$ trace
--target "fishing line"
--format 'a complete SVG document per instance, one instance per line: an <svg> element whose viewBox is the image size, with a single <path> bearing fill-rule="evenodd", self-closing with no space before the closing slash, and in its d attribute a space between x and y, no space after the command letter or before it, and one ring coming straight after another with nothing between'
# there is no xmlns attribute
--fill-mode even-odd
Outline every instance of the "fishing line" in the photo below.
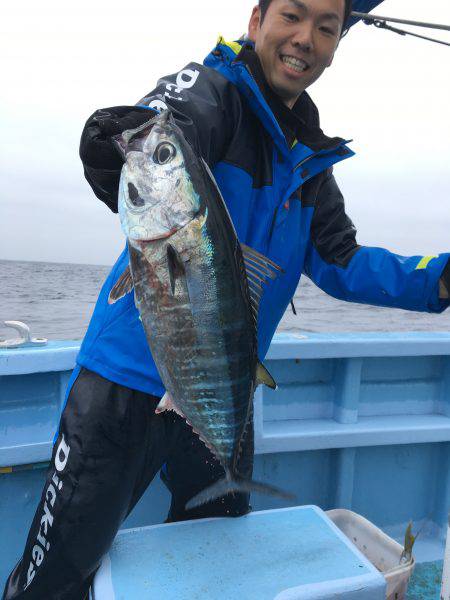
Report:
<svg viewBox="0 0 450 600"><path fill-rule="evenodd" d="M443 45L450 46L450 43L437 39L421 35L405 30L390 26L388 22L398 23L413 26L440 30L445 31L450 31L450 25L439 24L386 17L357 12L352 12L351 15L356 18L362 20L367 25L373 25L378 28L388 30L403 36L408 35Z"/></svg>

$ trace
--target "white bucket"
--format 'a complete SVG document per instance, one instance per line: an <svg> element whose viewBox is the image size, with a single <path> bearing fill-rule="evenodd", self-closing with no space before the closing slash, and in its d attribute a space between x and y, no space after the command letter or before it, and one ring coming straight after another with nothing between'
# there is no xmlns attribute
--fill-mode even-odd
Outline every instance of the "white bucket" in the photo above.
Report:
<svg viewBox="0 0 450 600"><path fill-rule="evenodd" d="M441 600L450 600L450 515L449 513L448 524L447 535L444 559L443 568L443 574L441 591L440 596Z"/></svg>
<svg viewBox="0 0 450 600"><path fill-rule="evenodd" d="M340 509L325 511L328 516L359 550L385 577L387 584L386 600L405 600L407 588L414 567L414 557L407 564L400 564L400 558L403 550L402 546L365 518L349 510Z"/></svg>

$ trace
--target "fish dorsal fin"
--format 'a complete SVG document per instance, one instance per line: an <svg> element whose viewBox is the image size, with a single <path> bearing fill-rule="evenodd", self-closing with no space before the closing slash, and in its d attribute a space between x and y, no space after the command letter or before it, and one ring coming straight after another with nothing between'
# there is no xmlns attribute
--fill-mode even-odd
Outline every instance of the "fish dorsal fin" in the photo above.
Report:
<svg viewBox="0 0 450 600"><path fill-rule="evenodd" d="M132 279L131 272L128 266L111 290L108 299L108 304L113 304L119 300L127 294L133 290L134 284Z"/></svg>
<svg viewBox="0 0 450 600"><path fill-rule="evenodd" d="M284 271L280 267L257 251L244 244L241 244L249 288L253 314L256 324L259 308L259 304L263 291L263 285L270 280L274 280L279 273Z"/></svg>
<svg viewBox="0 0 450 600"><path fill-rule="evenodd" d="M262 363L259 360L257 364L256 375L256 385L263 384L272 389L275 390L277 389L277 385L275 381L271 375Z"/></svg>

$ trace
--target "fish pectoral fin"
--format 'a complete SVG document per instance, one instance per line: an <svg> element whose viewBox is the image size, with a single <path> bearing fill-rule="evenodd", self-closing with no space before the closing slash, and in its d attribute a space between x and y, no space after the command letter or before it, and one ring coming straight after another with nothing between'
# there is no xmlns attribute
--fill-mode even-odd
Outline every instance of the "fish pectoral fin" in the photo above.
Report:
<svg viewBox="0 0 450 600"><path fill-rule="evenodd" d="M171 244L167 244L167 257L168 267L171 289L173 296L175 293L175 287L177 279L185 276L185 268L184 263L181 257L175 248Z"/></svg>
<svg viewBox="0 0 450 600"><path fill-rule="evenodd" d="M263 384L274 390L277 389L277 385L275 381L263 364L260 362L258 362L256 372L256 385Z"/></svg>
<svg viewBox="0 0 450 600"><path fill-rule="evenodd" d="M160 401L155 410L155 414L159 414L165 411L172 410L185 419L185 418L181 411L176 406L173 402L169 394L166 392Z"/></svg>
<svg viewBox="0 0 450 600"><path fill-rule="evenodd" d="M134 284L132 279L131 272L128 266L111 290L108 299L108 304L113 304L119 300L127 294L133 290Z"/></svg>

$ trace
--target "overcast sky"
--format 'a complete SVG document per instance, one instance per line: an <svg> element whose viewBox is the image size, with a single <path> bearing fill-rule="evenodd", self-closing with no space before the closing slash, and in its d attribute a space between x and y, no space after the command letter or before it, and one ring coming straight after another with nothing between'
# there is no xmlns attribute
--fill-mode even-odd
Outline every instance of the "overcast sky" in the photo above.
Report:
<svg viewBox="0 0 450 600"><path fill-rule="evenodd" d="M85 120L97 108L134 103L153 88L159 76L177 71L192 60L201 61L215 43L219 33L233 40L245 32L253 3L248 0L213 2L209 0L174 0L170 2L98 1L27 0L0 3L1 96L0 101L1 146L0 151L0 259L112 264L124 243L118 220L93 194L85 181L78 156L79 137ZM359 230L359 244L383 246L402 254L430 254L450 250L450 48L358 24L340 44L333 65L309 91L320 109L324 132L352 139L357 156L337 166L334 172L346 198L347 211ZM374 13L450 24L450 0L386 0ZM422 33L450 40L446 33L418 30Z"/></svg>

